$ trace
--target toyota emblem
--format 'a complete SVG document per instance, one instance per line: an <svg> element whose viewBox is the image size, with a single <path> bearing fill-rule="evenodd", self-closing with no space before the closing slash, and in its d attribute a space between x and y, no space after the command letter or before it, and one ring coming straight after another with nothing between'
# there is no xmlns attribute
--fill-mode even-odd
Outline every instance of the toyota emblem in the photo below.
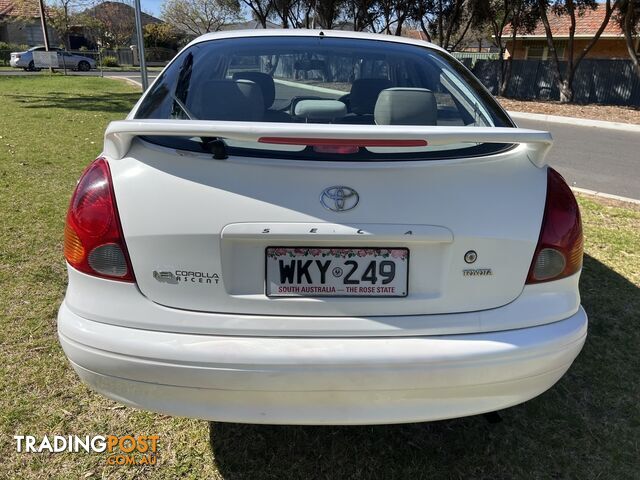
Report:
<svg viewBox="0 0 640 480"><path fill-rule="evenodd" d="M352 188L344 186L332 186L323 190L320 197L321 204L327 209L336 212L341 212L350 210L356 207L359 201L359 194Z"/></svg>

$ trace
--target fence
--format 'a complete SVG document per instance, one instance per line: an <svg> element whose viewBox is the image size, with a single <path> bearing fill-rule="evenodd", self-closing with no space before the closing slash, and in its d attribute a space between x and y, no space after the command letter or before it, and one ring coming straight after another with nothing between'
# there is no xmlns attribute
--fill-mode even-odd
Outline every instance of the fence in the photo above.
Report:
<svg viewBox="0 0 640 480"><path fill-rule="evenodd" d="M500 57L498 53L488 52L452 52L452 55L456 58L468 68L472 69L479 60L496 60Z"/></svg>
<svg viewBox="0 0 640 480"><path fill-rule="evenodd" d="M574 95L574 102L583 104L592 103L640 107L640 79L634 70L630 60L613 60L585 59L580 64L573 83ZM559 100L559 92L556 81L556 70L553 61L529 60L513 60L511 77L507 93L509 98L529 100ZM499 78L500 62L496 60L477 60L471 69L476 76L494 95L499 92ZM563 74L566 68L566 61L561 64Z"/></svg>
<svg viewBox="0 0 640 480"><path fill-rule="evenodd" d="M106 67L129 67L138 66L138 62L130 48L121 48L117 49L85 50L75 50L65 51L65 53L88 58L95 61L98 69L103 66ZM162 48L145 48L145 57L148 66L164 66L178 53L174 50ZM0 51L0 66L9 66L11 52L20 51L20 49L8 50L4 49ZM65 56L59 56L60 69L63 69ZM67 68L71 68L68 63Z"/></svg>

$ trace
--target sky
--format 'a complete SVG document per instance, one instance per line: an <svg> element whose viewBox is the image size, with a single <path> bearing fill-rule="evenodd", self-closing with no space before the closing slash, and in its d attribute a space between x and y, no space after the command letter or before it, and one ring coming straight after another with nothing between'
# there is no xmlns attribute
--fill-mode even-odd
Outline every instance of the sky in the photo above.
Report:
<svg viewBox="0 0 640 480"><path fill-rule="evenodd" d="M161 6L164 0L141 0L141 4L142 10L154 16L159 17L161 10Z"/></svg>

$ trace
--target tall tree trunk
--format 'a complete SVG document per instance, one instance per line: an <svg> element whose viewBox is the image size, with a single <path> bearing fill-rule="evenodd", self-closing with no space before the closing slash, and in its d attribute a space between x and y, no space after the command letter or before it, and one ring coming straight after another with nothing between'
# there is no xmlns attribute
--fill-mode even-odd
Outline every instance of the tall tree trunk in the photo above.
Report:
<svg viewBox="0 0 640 480"><path fill-rule="evenodd" d="M404 23L406 20L406 14L402 13L404 14L398 16L397 23L396 31L395 32L395 36L401 36L402 34L402 30Z"/></svg>
<svg viewBox="0 0 640 480"><path fill-rule="evenodd" d="M448 23L445 39L444 45L442 45L446 50L450 50L451 42L451 36L454 29L458 27L458 23L460 15L460 9L464 0L455 0L453 16L451 18Z"/></svg>
<svg viewBox="0 0 640 480"><path fill-rule="evenodd" d="M466 36L473 20L473 17L470 17L463 31L458 39L451 49L453 51L455 51Z"/></svg>
<svg viewBox="0 0 640 480"><path fill-rule="evenodd" d="M438 43L442 48L443 44L443 0L438 0L438 6L439 4L438 13Z"/></svg>
<svg viewBox="0 0 640 480"><path fill-rule="evenodd" d="M504 69L502 72L502 79L499 92L500 96L507 96L507 94L510 82L512 69L512 64L515 53L517 35L520 15L521 13L521 8L519 8L517 14L514 11L514 17L512 23L512 32L511 41L513 48L513 52L510 52L510 55L506 62L506 65L503 65Z"/></svg>
<svg viewBox="0 0 640 480"><path fill-rule="evenodd" d="M547 43L549 50L552 54L552 58L556 69L556 83L560 92L560 103L567 103L573 101L573 80L577 69L580 63L597 42L605 29L609 22L613 11L619 4L621 0L615 0L613 7L610 0L606 0L605 5L605 16L598 30L587 45L575 59L574 57L575 15L575 0L565 0L571 17L571 22L570 33L567 47L568 51L567 68L565 74L563 75L560 67L560 63L554 43L552 33L547 15L545 0L538 0L541 17L545 30ZM599 4L598 8L602 8L602 4Z"/></svg>
<svg viewBox="0 0 640 480"><path fill-rule="evenodd" d="M428 31L427 27L424 22L424 18L422 15L420 18L420 25L421 29L425 36L427 41L430 42L432 42L432 40L431 36Z"/></svg>
<svg viewBox="0 0 640 480"><path fill-rule="evenodd" d="M627 49L631 60L637 75L640 77L640 60L634 44L634 40L632 35L633 31L634 0L627 0L627 7L624 19L624 32Z"/></svg>

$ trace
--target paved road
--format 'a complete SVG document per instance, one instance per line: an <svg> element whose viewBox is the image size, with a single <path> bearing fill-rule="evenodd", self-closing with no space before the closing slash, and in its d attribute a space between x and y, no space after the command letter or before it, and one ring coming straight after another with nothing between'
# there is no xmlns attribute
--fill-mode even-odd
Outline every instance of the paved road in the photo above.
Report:
<svg viewBox="0 0 640 480"><path fill-rule="evenodd" d="M556 168L572 186L633 198L640 199L640 133L627 132L591 127L581 127L556 123L527 120L516 120L517 124L522 127L550 131L554 139L554 144L548 156L549 163Z"/></svg>
<svg viewBox="0 0 640 480"><path fill-rule="evenodd" d="M518 126L551 131L555 141L549 156L550 164L559 170L572 186L633 198L640 199L640 134L590 127L581 127L556 123L527 120L517 120ZM140 78L138 72L105 72L105 76L129 78L139 82ZM0 71L0 75L27 74L39 74L16 70L15 73L11 71ZM99 72L73 72L74 75L99 75ZM159 74L155 71L148 73L150 82ZM292 88L279 84L278 88L285 90ZM300 94L309 94L310 92L301 91Z"/></svg>

